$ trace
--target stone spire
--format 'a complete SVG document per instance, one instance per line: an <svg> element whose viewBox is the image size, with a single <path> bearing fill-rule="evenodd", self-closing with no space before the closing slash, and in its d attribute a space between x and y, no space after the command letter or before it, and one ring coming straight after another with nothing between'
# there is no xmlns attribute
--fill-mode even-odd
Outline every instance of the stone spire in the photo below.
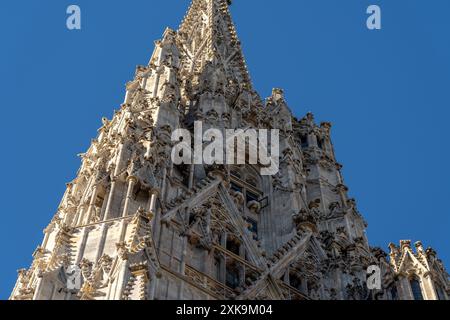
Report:
<svg viewBox="0 0 450 320"><path fill-rule="evenodd" d="M417 254L412 253L410 241L403 241L400 249L392 245L391 266L385 260L383 251L370 248L365 234L366 224L353 199L349 198L331 140L331 123L317 125L311 113L299 120L292 116L282 89L275 89L264 106L252 86L226 0L194 0L178 32L167 28L156 46L148 65L137 67L134 79L127 84L125 100L111 120L104 118L98 135L82 158L82 163L75 179L69 184L56 214L44 232L44 239L33 255L33 262L28 270L21 270L10 298L20 300L50 300L219 299L251 300L316 299L409 299L418 295L420 284L407 276L417 276L423 283L424 299L448 299L450 294L448 275L433 249L425 250L420 242L416 244ZM171 160L173 130L180 128L193 133L195 120L201 120L203 128L280 130L280 171L272 176L260 175L261 164L236 166L174 164ZM367 267L380 264L383 268L383 289L370 292L366 285Z"/></svg>
<svg viewBox="0 0 450 320"><path fill-rule="evenodd" d="M202 73L210 65L216 70L223 71L228 82L234 82L251 90L252 86L235 27L232 21L228 7L231 1L223 0L193 0L186 16L181 24L178 31L179 41L186 54L185 68L188 73Z"/></svg>

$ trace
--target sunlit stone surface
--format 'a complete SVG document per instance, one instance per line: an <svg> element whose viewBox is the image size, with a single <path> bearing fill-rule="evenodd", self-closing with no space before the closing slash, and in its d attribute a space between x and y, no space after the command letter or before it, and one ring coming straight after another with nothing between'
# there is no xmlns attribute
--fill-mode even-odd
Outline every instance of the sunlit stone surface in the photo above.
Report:
<svg viewBox="0 0 450 320"><path fill-rule="evenodd" d="M340 166L335 157L330 137L331 123L316 124L312 113L296 120L287 105L281 89L274 89L272 95L264 101L253 89L226 0L194 0L178 31L167 29L157 42L149 65L137 67L135 79L127 84L125 102L111 120L104 119L99 134L82 158L82 164L75 180L71 182L51 223L44 231L44 242L36 250L31 268L21 271L10 299L78 299L89 300L118 299L129 300L152 299L358 299L449 299L448 275L432 249L425 250L420 242L412 249L411 241L402 241L399 248L392 244L390 257L380 249L370 247L365 233L366 223L357 208L355 200L348 197ZM170 158L172 148L171 132L179 127L193 130L193 121L202 121L204 128L280 129L280 172L274 176L259 176L259 166L233 166L173 165ZM369 291L366 284L367 269L371 264L381 267L381 289ZM81 288L69 285L67 268L77 266L81 269Z"/></svg>

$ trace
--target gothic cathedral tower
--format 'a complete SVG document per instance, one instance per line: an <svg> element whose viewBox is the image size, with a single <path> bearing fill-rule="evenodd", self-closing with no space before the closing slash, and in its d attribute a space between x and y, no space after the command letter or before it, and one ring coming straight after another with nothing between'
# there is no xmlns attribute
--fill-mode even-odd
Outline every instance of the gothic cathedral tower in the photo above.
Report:
<svg viewBox="0 0 450 320"><path fill-rule="evenodd" d="M433 251L426 251L418 244L418 254L412 252L407 242L402 242L401 249L392 245L391 264L382 250L370 248L365 232L366 223L357 208L355 200L349 197L330 139L331 124L327 123L317 125L312 114L296 120L287 105L281 89L274 89L271 97L263 101L253 87L229 11L230 0L194 0L178 31L167 29L157 43L149 64L137 68L134 80L127 84L125 102L111 120L105 119L97 137L82 158L82 163L75 180L69 184L56 214L44 232L44 240L34 253L31 268L21 271L10 299L102 300L179 299L384 299L413 298L417 287L409 287L410 271L416 276L424 299L448 298L449 289L448 276ZM172 146L171 135L174 130L182 128L193 132L195 121L201 121L204 129L280 129L280 171L274 176L260 176L260 165L225 166L221 165L174 165L171 160ZM372 265L382 266L384 280L380 290L367 290L367 268ZM424 264L423 268L416 272L399 261L409 259L411 265Z"/></svg>

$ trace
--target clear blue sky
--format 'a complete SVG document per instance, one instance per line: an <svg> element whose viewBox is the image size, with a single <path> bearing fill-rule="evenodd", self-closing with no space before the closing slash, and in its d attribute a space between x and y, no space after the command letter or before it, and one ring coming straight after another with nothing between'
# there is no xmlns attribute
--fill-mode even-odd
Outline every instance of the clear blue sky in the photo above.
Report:
<svg viewBox="0 0 450 320"><path fill-rule="evenodd" d="M290 107L298 117L312 110L318 121L329 121L334 124L333 139L338 159L344 166L345 180L369 224L368 234L372 245L386 248L389 242L397 242L401 239L422 240L425 246L433 246L450 269L450 251L448 247L450 182L448 119L450 115L450 1L446 0L257 0L233 0L232 10L253 80L262 97L270 95L272 87L284 87ZM189 0L131 0L125 1L49 0L31 1L0 1L0 92L2 149L0 160L2 170L0 242L3 248L0 269L0 298L7 298L15 282L17 269L29 266L32 253L42 240L42 231L54 214L68 182L74 178L80 162L76 155L85 151L101 125L101 116L111 117L123 100L125 83L132 78L136 65L147 63L153 50L153 41L160 37L166 26L177 28L188 6ZM383 15L383 30L373 32L365 28L366 8L371 4L381 5ZM69 4L80 4L83 19L81 31L67 31L65 10Z"/></svg>

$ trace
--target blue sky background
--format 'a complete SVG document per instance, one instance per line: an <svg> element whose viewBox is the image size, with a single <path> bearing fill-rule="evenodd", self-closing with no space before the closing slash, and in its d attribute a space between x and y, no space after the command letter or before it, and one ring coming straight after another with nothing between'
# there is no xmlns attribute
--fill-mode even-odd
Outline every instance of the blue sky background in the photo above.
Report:
<svg viewBox="0 0 450 320"><path fill-rule="evenodd" d="M311 110L319 121L333 122L333 139L338 159L344 166L345 180L369 224L368 235L372 245L386 248L389 242L397 242L401 239L422 240L425 246L433 246L449 268L450 252L448 247L450 182L448 119L450 115L450 0L276 0L233 0L232 11L253 80L262 97L268 97L273 87L284 87L290 107L299 118ZM0 241L2 248L0 271L0 298L7 298L15 282L17 269L29 266L32 253L42 240L42 232L54 214L68 182L74 178L80 162L76 155L86 151L104 116L110 117L123 101L125 83L133 77L136 64L147 64L153 49L153 41L160 38L166 26L177 28L187 9L189 0L132 0L124 1L50 0L30 1L0 1L0 58L1 156L2 180L0 184L1 210ZM381 5L383 15L383 30L370 32L365 25L367 7L371 4ZM66 7L77 3L82 9L82 31L66 30Z"/></svg>

